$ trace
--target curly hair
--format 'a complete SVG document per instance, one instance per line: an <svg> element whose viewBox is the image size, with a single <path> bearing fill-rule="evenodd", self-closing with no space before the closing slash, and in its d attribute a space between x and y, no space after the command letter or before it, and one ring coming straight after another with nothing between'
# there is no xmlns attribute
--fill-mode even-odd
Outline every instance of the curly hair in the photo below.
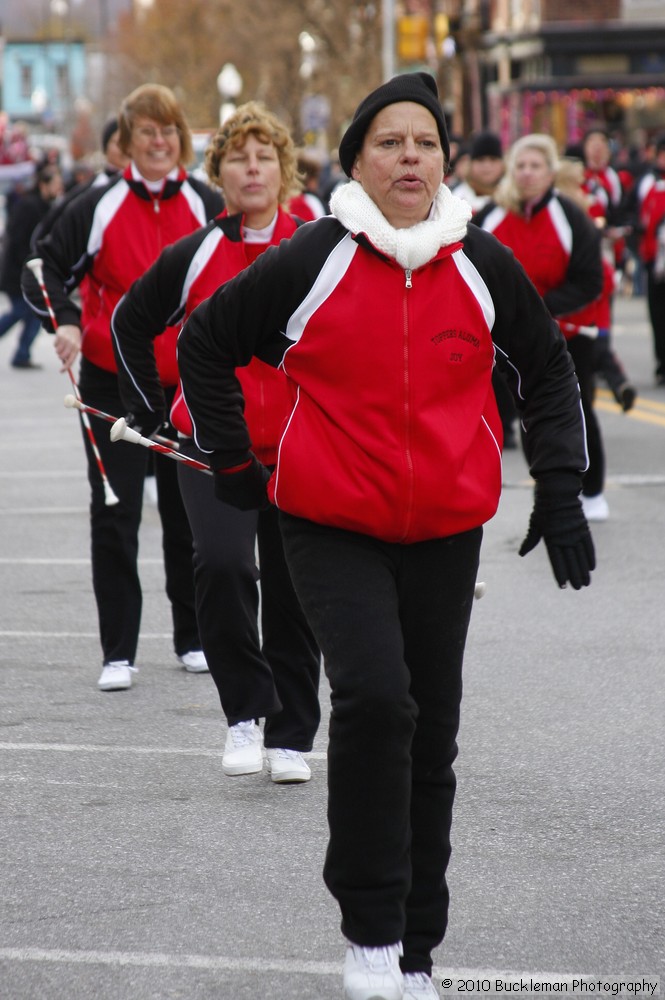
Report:
<svg viewBox="0 0 665 1000"><path fill-rule="evenodd" d="M283 204L295 193L303 189L297 168L297 156L295 146L288 130L284 124L259 101L250 101L238 107L231 117L226 120L212 137L205 153L205 167L209 180L217 186L221 186L220 175L222 162L229 150L241 148L249 135L254 135L260 142L273 145L276 150L280 166L281 182L278 198L279 202Z"/></svg>
<svg viewBox="0 0 665 1000"><path fill-rule="evenodd" d="M192 163L195 159L190 129L181 106L173 92L168 87L157 84L144 84L132 91L122 102L118 116L120 133L118 143L124 153L129 156L132 130L137 118L142 117L150 118L163 126L175 125L178 130L181 145L180 162L183 167Z"/></svg>

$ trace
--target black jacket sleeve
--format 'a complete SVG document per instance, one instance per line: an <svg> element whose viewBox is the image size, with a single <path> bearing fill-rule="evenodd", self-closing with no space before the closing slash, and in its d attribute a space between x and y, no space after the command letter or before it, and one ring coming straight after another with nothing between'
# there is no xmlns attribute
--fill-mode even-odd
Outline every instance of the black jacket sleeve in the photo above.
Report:
<svg viewBox="0 0 665 1000"><path fill-rule="evenodd" d="M564 282L544 296L545 302L554 317L562 317L570 313L574 313L600 296L603 286L603 278L600 239L600 234L587 214L578 206L568 198L558 194L558 200L571 226L572 234L572 244L571 253Z"/></svg>
<svg viewBox="0 0 665 1000"><path fill-rule="evenodd" d="M46 238L35 241L30 257L42 258L44 281L58 325L80 325L80 309L70 298L72 292L78 286L93 263L93 259L87 251L88 239L97 202L108 188L91 188L70 203ZM41 289L32 271L24 265L21 282L24 297L47 330L53 332L53 328Z"/></svg>
<svg viewBox="0 0 665 1000"><path fill-rule="evenodd" d="M112 342L118 370L119 389L124 407L130 412L145 410L155 411L164 408L164 396L155 359L154 340L168 327L182 321L185 307L185 285L188 269L196 251L215 224L211 224L184 237L165 249L143 276L135 281L116 306L111 321Z"/></svg>
<svg viewBox="0 0 665 1000"><path fill-rule="evenodd" d="M587 458L585 434L578 383L564 337L545 306L541 297L512 252L486 231L470 225L464 248L486 283L495 307L495 319L492 332L497 354L518 408L525 433L524 447L531 474L536 479L546 472L569 471L578 474L586 469Z"/></svg>
<svg viewBox="0 0 665 1000"><path fill-rule="evenodd" d="M200 450L211 454L211 466L216 469L230 468L243 463L249 458L250 438L244 419L244 398L234 368L248 365L254 356L277 368L290 344L285 332L289 318L310 290L327 255L346 232L335 219L325 218L302 227L277 247L270 247L249 267L223 286L193 311L183 327L178 340L178 359L185 401L192 418L194 438Z"/></svg>

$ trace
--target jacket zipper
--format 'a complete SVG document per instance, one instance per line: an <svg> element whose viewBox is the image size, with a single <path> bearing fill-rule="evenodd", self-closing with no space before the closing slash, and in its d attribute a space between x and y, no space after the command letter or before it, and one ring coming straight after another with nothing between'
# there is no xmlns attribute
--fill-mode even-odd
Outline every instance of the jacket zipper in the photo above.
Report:
<svg viewBox="0 0 665 1000"><path fill-rule="evenodd" d="M407 477L406 492L405 516L402 539L406 538L410 529L412 516L413 496L413 477L414 473L411 449L411 413L409 397L410 387L410 354L409 333L410 327L407 297L405 294L404 298L403 321L403 361L404 395L403 408L405 437L404 442ZM405 289L412 289L412 270L407 268L405 272Z"/></svg>

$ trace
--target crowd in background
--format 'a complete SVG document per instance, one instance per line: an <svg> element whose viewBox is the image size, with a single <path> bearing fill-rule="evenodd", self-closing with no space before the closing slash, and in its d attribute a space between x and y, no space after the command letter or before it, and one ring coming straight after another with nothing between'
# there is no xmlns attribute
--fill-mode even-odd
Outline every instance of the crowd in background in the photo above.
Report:
<svg viewBox="0 0 665 1000"><path fill-rule="evenodd" d="M571 162L579 162L583 173L573 197L580 195L601 235L604 257L613 266L613 293L645 297L653 331L656 385L665 385L665 283L660 276L660 269L665 270L665 232L658 229L665 212L665 134L647 135L638 146L600 124L590 127L580 141L559 151L565 171ZM27 253L31 233L26 230L83 185L90 184L99 172L108 168L106 143L109 137L103 130L99 152L83 160L73 162L53 136L51 145L22 122L10 123L5 113L0 113L0 268L0 291L10 300L0 319L0 337L24 319L13 272L21 265L7 260ZM450 135L451 158L445 181L448 187L471 204L474 213L486 205L504 174L509 148L504 148L498 135L488 129L470 136ZM306 222L328 213L330 198L336 187L347 180L340 168L336 149L329 155L312 148L299 151L298 168L304 190L288 202L289 211ZM624 409L631 409L636 393L625 373L616 369L620 362L602 350L610 341L604 340L597 349L603 355L600 372ZM30 356L30 345L39 332L32 322L24 326L11 363L16 367L36 367ZM516 447L514 420L508 418L505 423L506 447ZM571 174L558 178L569 197ZM59 179L46 187L43 177Z"/></svg>

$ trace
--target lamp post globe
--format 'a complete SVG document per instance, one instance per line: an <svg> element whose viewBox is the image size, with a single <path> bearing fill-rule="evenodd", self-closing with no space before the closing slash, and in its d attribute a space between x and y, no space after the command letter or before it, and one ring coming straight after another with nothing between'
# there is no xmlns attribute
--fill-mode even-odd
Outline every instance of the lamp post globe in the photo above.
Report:
<svg viewBox="0 0 665 1000"><path fill-rule="evenodd" d="M235 101L242 91L243 85L243 81L239 72L233 63L226 63L218 75L217 80L217 87L222 99L222 103L220 109L220 125L235 111Z"/></svg>

